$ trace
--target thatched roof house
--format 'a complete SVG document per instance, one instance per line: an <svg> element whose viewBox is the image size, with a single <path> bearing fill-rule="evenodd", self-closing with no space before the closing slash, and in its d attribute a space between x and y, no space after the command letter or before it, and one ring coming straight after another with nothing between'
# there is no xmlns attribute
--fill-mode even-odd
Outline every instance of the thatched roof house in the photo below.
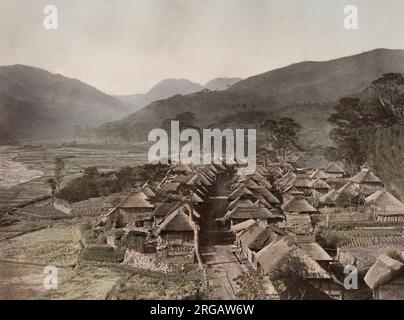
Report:
<svg viewBox="0 0 404 320"><path fill-rule="evenodd" d="M281 203L280 202L279 199L274 196L266 187L260 187L255 189L256 192L264 197L266 201L272 205L276 205Z"/></svg>
<svg viewBox="0 0 404 320"><path fill-rule="evenodd" d="M353 177L349 180L360 185L366 185L370 186L379 187L383 185L383 183L380 179L380 178L375 175L372 171L366 168L364 168L358 173Z"/></svg>
<svg viewBox="0 0 404 320"><path fill-rule="evenodd" d="M232 210L237 206L251 207L257 203L257 201L252 201L252 199L250 199L242 198L240 195L240 197L236 199L229 203L228 210Z"/></svg>
<svg viewBox="0 0 404 320"><path fill-rule="evenodd" d="M292 272L297 274L306 279L331 279L330 275L315 261L312 259L300 248L296 244L290 243L288 239L284 238L272 243L265 247L257 253L258 267L263 274L271 274L275 275L284 273L285 272Z"/></svg>
<svg viewBox="0 0 404 320"><path fill-rule="evenodd" d="M172 169L171 167L171 173L180 174L184 173L193 172L193 168L191 166L183 164L177 164L179 165L175 165Z"/></svg>
<svg viewBox="0 0 404 320"><path fill-rule="evenodd" d="M156 223L156 224L160 224L164 219L166 217L183 204L179 203L181 202L162 202L154 209L153 214L154 219Z"/></svg>
<svg viewBox="0 0 404 320"><path fill-rule="evenodd" d="M324 193L328 192L331 188L329 184L325 181L319 178L317 178L317 179L312 182L311 181L310 188L311 188L319 192Z"/></svg>
<svg viewBox="0 0 404 320"><path fill-rule="evenodd" d="M245 221L244 221L240 223L233 225L230 230L234 233L237 233L246 229L256 224L257 223L254 219L250 219Z"/></svg>
<svg viewBox="0 0 404 320"><path fill-rule="evenodd" d="M144 192L134 192L136 193L131 193L120 203L118 207L121 208L130 209L134 208L149 209L153 209L154 205L148 200L148 198Z"/></svg>
<svg viewBox="0 0 404 320"><path fill-rule="evenodd" d="M305 198L301 197L295 197L297 198L293 198L282 206L281 209L286 212L293 213L300 213L298 214L305 213L316 213L317 211Z"/></svg>
<svg viewBox="0 0 404 320"><path fill-rule="evenodd" d="M314 242L302 242L298 244L301 249L311 258L317 262L323 267L327 267L333 260L330 256L318 243Z"/></svg>
<svg viewBox="0 0 404 320"><path fill-rule="evenodd" d="M259 220L268 222L268 223L277 221L281 221L284 217L281 213L274 209L271 210L262 205L256 205L248 207L241 206L237 206L232 210L226 213L226 218L230 219L233 225L249 219Z"/></svg>
<svg viewBox="0 0 404 320"><path fill-rule="evenodd" d="M162 239L166 241L170 244L177 244L192 243L193 241L194 231L189 219L188 207L184 206L181 206L168 215L160 225L157 234L161 236Z"/></svg>
<svg viewBox="0 0 404 320"><path fill-rule="evenodd" d="M397 215L404 216L404 204L401 202L390 193L385 190L379 190L374 193L365 199L365 204L371 208L375 212L376 212L380 215L393 216Z"/></svg>
<svg viewBox="0 0 404 320"><path fill-rule="evenodd" d="M338 191L334 190L331 190L327 193L319 197L319 201L321 205L326 206L332 207L335 206L337 198L339 197L339 195Z"/></svg>
<svg viewBox="0 0 404 320"><path fill-rule="evenodd" d="M152 215L153 209L156 207L148 199L145 193L141 191L142 192L137 192L131 193L127 196L118 204L117 209L120 216L122 216L124 224L132 224L136 227L142 228L144 227L148 228L151 227Z"/></svg>
<svg viewBox="0 0 404 320"><path fill-rule="evenodd" d="M245 195L253 195L254 193L254 192L245 186L241 185L235 189L228 197L228 199L232 201L233 200L238 199L240 196Z"/></svg>
<svg viewBox="0 0 404 320"><path fill-rule="evenodd" d="M325 170L325 172L329 177L336 178L340 178L344 177L345 173L345 172L341 165L336 162L333 162L329 164Z"/></svg>
<svg viewBox="0 0 404 320"><path fill-rule="evenodd" d="M381 254L378 258L374 265L370 268L366 275L364 279L366 283L372 290L376 289L381 285L386 283L393 279L398 273L404 269L404 264L399 261L395 260L384 254Z"/></svg>
<svg viewBox="0 0 404 320"><path fill-rule="evenodd" d="M313 179L321 179L325 180L329 178L329 177L323 170L319 169L317 169L310 177Z"/></svg>

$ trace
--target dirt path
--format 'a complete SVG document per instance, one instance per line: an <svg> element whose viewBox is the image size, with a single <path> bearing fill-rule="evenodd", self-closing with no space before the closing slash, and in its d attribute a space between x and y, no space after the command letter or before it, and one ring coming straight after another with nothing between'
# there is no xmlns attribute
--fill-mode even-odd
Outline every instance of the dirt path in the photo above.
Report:
<svg viewBox="0 0 404 320"><path fill-rule="evenodd" d="M211 288L211 299L227 300L236 299L237 286L234 280L237 276L241 275L246 269L237 259L232 252L234 240L234 236L230 231L228 226L222 226L217 223L216 219L224 216L227 210L228 204L227 196L230 190L231 182L232 177L227 177L217 182L212 191L211 196L202 212L201 227L201 251L204 262L208 267L208 272L209 284Z"/></svg>

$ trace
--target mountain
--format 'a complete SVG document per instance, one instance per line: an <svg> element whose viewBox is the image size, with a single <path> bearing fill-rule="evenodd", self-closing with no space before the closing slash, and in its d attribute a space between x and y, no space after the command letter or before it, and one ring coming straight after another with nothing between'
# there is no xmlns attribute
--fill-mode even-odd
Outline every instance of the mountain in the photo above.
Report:
<svg viewBox="0 0 404 320"><path fill-rule="evenodd" d="M146 94L141 94L117 96L118 99L129 107L134 112L135 112L155 101L169 98L178 94L185 95L201 91L201 90L206 89L213 91L219 91L227 89L242 79L240 78L217 78L210 81L204 86L185 79L167 79L162 81L157 84Z"/></svg>
<svg viewBox="0 0 404 320"><path fill-rule="evenodd" d="M117 96L118 99L132 109L133 113L138 110L154 101L168 98L175 95L180 94L184 95L196 92L203 90L203 88L200 84L192 82L186 79L165 79L158 83L153 87L145 94L126 95L122 96Z"/></svg>
<svg viewBox="0 0 404 320"><path fill-rule="evenodd" d="M333 102L346 95L362 91L374 80L378 78L385 73L394 71L401 72L404 70L404 50L377 49L370 51L355 55L328 61L315 62L309 61L294 64L258 75L251 77L232 86L229 91L240 93L256 95L263 98L272 98L283 104L311 102L316 102L320 103L329 102Z"/></svg>
<svg viewBox="0 0 404 320"><path fill-rule="evenodd" d="M213 91L220 91L225 90L229 88L235 84L239 82L244 79L238 78L216 78L212 80L205 84L204 88Z"/></svg>
<svg viewBox="0 0 404 320"><path fill-rule="evenodd" d="M267 117L292 117L304 127L302 136L307 144L314 145L323 145L329 143L328 134L330 128L327 119L336 103L340 98L361 92L374 80L386 73L393 72L404 72L404 50L378 49L351 56L320 62L308 61L294 64L251 77L236 83L227 90L210 92L203 91L181 96L175 96L167 99L156 101L142 109L117 122L111 122L97 129L97 136L104 137L118 138L123 126L129 129L134 140L146 140L148 131L153 128L160 127L163 120L187 111L193 112L198 120L197 125L204 127L218 125L224 126L229 116L244 112L243 121L249 120L248 113L266 112ZM250 127L254 127L259 124L251 118ZM236 126L233 120L230 125Z"/></svg>
<svg viewBox="0 0 404 320"><path fill-rule="evenodd" d="M17 140L46 138L50 136L57 137L72 133L75 126L97 126L108 121L120 119L129 113L127 107L118 100L96 89L77 80L72 79L37 68L22 65L0 66L0 143Z"/></svg>

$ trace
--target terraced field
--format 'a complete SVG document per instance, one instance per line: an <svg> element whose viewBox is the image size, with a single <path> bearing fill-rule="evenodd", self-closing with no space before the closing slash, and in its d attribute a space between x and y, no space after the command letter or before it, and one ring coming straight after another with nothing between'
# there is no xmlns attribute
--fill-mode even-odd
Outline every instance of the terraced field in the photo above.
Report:
<svg viewBox="0 0 404 320"><path fill-rule="evenodd" d="M62 187L75 178L80 176L85 168L92 166L96 166L100 169L118 169L127 166L134 166L142 164L147 161L147 145L143 144L131 146L85 145L65 146L64 145L51 145L32 147L0 147L0 161L7 162L7 170L0 172L0 181L5 182L0 185L0 212L21 205L38 198L50 195L51 191L47 180L53 176L55 157L63 158L65 162L64 176ZM23 177L15 183L9 180L9 170L26 170L26 179ZM28 172L35 173L37 174L28 174ZM7 186L6 181L9 181Z"/></svg>

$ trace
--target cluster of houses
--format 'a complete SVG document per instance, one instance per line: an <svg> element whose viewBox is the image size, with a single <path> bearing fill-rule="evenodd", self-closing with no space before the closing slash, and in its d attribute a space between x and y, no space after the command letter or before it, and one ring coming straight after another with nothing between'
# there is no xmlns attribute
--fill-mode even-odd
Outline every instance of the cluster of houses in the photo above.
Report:
<svg viewBox="0 0 404 320"><path fill-rule="evenodd" d="M333 299L343 299L344 285L331 273L332 265L336 260L315 241L314 233L315 217L349 212L351 214L372 216L375 222L404 222L404 204L385 189L382 181L369 168L364 168L351 178L347 175L342 165L336 162L324 165L299 165L297 161L287 161L271 162L266 160L264 165L258 165L253 174L243 175L235 174L237 165L215 164L204 166L178 165L172 166L163 180L157 185L146 184L138 191L129 193L121 199L118 204L111 207L105 217L124 230L136 230L139 234L143 234L146 242L154 242L157 250L166 249L178 252L191 252L194 248L195 230L212 186L224 176L231 180L231 189L228 193L228 207L223 217L216 222L228 225L235 238L234 253L247 263L250 268L259 274L272 275L293 272L310 285ZM184 195L183 186L189 187L189 192Z"/></svg>
<svg viewBox="0 0 404 320"><path fill-rule="evenodd" d="M318 218L342 215L349 213L357 217L363 216L376 223L404 223L404 204L385 189L382 180L368 168L364 167L353 177L348 176L342 165L336 162L328 163L321 161L308 161L302 166L297 157L287 162L283 161L275 162L265 161L265 167L258 168L254 174L246 177L234 177L233 192L229 196L229 207L225 217L231 225L231 230L235 233L238 252L248 260L252 268L261 273L268 274L288 265L294 265L297 272L305 279L331 297L341 299L343 290L342 284L330 273L330 265L335 261L313 238L313 221L322 221ZM288 263L292 257L297 264ZM371 289L375 289L374 284Z"/></svg>
<svg viewBox="0 0 404 320"><path fill-rule="evenodd" d="M171 168L161 182L156 186L147 183L138 191L127 194L117 205L113 206L105 216L105 219L111 219L116 226L128 231L136 230L139 235L143 235L147 242L156 244L157 249L165 249L173 251L192 251L194 244L194 222L200 219L200 209L205 203L211 187L222 175L228 175L233 167L222 164L215 164L201 167L179 164ZM189 190L186 195L183 190L184 186Z"/></svg>
<svg viewBox="0 0 404 320"><path fill-rule="evenodd" d="M288 272L293 272L297 274L303 279L332 298L342 299L342 284L330 273L330 263L334 261L327 252L313 240L310 215L318 211L308 202L302 190L295 190L296 193L284 193L284 189L291 190L290 186L285 184L283 190L279 181L285 181L289 176L294 183L299 181L291 170L284 174L284 166L272 164L266 167L258 166L254 174L247 176L234 176L232 190L228 198L228 210L223 219L229 223L236 239L237 253L241 258L245 257L254 271L264 275L269 274L273 275ZM291 169L291 165L286 168Z"/></svg>

